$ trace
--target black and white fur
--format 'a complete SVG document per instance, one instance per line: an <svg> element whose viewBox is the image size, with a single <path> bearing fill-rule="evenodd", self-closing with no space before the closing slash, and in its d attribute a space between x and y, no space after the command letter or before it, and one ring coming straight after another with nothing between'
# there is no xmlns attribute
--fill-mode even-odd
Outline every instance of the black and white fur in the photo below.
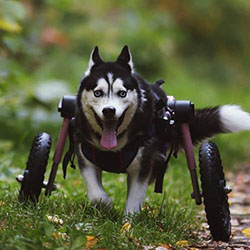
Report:
<svg viewBox="0 0 250 250"><path fill-rule="evenodd" d="M144 79L134 72L132 58L127 46L125 46L118 58L116 62L104 62L99 55L98 49L96 46L90 56L89 66L79 87L77 99L76 124L76 131L75 135L76 143L76 149L80 171L86 183L88 196L91 202L98 203L108 206L112 205L112 200L105 192L101 180L102 170L89 161L84 155L81 149L82 145L87 143L102 151L120 151L131 141L139 148L136 156L126 171L127 175L127 199L125 211L126 215L139 212L144 200L146 191L148 184L154 180L158 168L164 164L165 156L159 151L159 147L161 136L155 133L151 136L152 123L153 123L156 100L156 95L166 100L166 95L159 86L147 83ZM189 123L190 127L192 139L195 144L206 138L210 137L218 133L237 132L243 130L250 130L250 115L242 110L239 106L231 105L225 105L207 109L196 110L194 119ZM181 146L182 140L180 134L179 138L175 138ZM171 135L168 142L171 144Z"/></svg>

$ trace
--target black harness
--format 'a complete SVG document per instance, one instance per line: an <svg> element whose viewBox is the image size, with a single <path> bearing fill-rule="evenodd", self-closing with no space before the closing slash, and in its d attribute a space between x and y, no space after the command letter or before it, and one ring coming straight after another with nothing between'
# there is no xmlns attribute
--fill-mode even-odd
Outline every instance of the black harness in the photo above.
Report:
<svg viewBox="0 0 250 250"><path fill-rule="evenodd" d="M138 147L133 146L134 142L132 142L127 145L120 151L115 152L109 151L103 151L96 148L93 145L89 144L83 144L81 145L81 149L85 157L91 162L103 170L108 172L117 173L126 173L126 169L131 163L134 159L137 154L138 150Z"/></svg>
<svg viewBox="0 0 250 250"><path fill-rule="evenodd" d="M91 144L87 142L81 144L81 150L84 155L89 161L105 171L115 173L126 173L126 170L132 162L136 156L139 148L136 143L134 139L129 142L122 150L116 152L110 151L104 151L99 149L95 147ZM66 178L66 172L69 161L72 168L75 168L74 161L75 151L74 134L75 130L74 119L72 119L68 131L69 139L70 143L69 144L69 148L64 157L63 162L63 168L64 178ZM153 126L150 132L151 137L155 131ZM89 130L89 126L87 123L87 127Z"/></svg>

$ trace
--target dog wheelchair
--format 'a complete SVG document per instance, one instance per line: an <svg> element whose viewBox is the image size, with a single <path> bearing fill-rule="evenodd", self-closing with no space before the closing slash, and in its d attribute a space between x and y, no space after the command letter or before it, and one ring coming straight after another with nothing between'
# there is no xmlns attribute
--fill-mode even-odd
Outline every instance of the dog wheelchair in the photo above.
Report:
<svg viewBox="0 0 250 250"><path fill-rule="evenodd" d="M189 128L188 122L194 115L194 105L189 101L179 101L169 97L167 103L159 98L156 107L158 111L155 120L155 124L156 130L163 134L164 139L168 131L178 125L181 130L184 151L186 156L187 164L190 173L193 190L191 196L195 201L197 205L204 203L207 219L213 239L217 241L229 241L231 231L230 214L227 194L231 191L226 185L222 164L218 148L213 142L209 141L202 144L199 150L199 162L201 181L201 192L196 171L196 163L193 150L193 146ZM51 147L51 138L49 134L43 132L38 134L33 140L25 170L23 175L16 176L17 181L21 184L21 188L19 192L19 202L37 202L41 193L42 188L45 188L45 195L48 196L56 189L55 180L56 174L63 155L66 140L68 135L72 138L73 125L76 103L76 96L65 96L59 101L58 110L63 118L63 121L57 142L53 158L53 162L48 182L44 182L44 177ZM155 185L155 192L162 192L163 180L166 168L157 177ZM65 177L67 164L71 161L72 152L67 151L63 161L64 178ZM166 160L166 166L172 154L172 149ZM72 149L72 144L68 147Z"/></svg>

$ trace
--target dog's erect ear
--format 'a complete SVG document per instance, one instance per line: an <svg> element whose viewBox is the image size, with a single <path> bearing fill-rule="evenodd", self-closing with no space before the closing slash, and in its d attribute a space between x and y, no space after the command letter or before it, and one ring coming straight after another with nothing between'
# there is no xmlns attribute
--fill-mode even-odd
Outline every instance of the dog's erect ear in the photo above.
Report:
<svg viewBox="0 0 250 250"><path fill-rule="evenodd" d="M132 58L131 54L127 45L125 46L124 46L120 54L117 59L117 63L119 63L123 65L128 65L130 68L132 72L133 70L133 65Z"/></svg>
<svg viewBox="0 0 250 250"><path fill-rule="evenodd" d="M96 45L92 52L90 57L90 61L94 64L99 64L103 63L103 61L99 54L99 50L97 46Z"/></svg>
<svg viewBox="0 0 250 250"><path fill-rule="evenodd" d="M97 46L96 45L91 53L90 57L87 72L86 70L85 75L89 75L92 67L95 65L99 65L103 63L103 61L99 54L99 50Z"/></svg>

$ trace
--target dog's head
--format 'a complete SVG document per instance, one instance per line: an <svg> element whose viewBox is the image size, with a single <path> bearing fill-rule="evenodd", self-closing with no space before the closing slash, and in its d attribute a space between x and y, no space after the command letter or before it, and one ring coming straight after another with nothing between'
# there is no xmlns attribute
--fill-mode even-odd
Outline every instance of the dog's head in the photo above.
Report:
<svg viewBox="0 0 250 250"><path fill-rule="evenodd" d="M139 105L139 97L140 93L138 88L138 84L133 75L133 64L131 55L127 46L125 46L115 62L104 62L100 56L98 51L98 47L95 47L91 54L89 62L89 66L81 83L79 93L80 107L92 129L100 136L99 142L102 148L107 149L115 149L117 146L117 138L122 136L128 127Z"/></svg>

